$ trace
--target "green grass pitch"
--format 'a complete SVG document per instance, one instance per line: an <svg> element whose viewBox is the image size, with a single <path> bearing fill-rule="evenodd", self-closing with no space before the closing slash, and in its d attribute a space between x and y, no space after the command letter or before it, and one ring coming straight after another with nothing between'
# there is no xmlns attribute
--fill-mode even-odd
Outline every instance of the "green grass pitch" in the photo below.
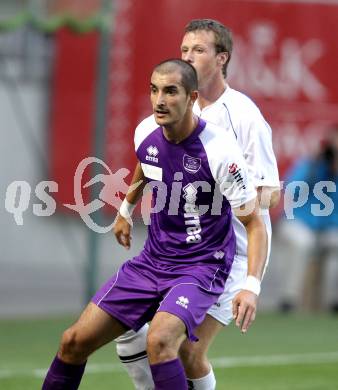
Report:
<svg viewBox="0 0 338 390"><path fill-rule="evenodd" d="M233 324L219 335L210 352L210 356L213 362L217 379L217 390L338 390L338 317L326 315L294 315L260 314L248 334L242 336ZM25 320L0 320L0 390L35 390L41 388L42 378L53 357L57 347L60 334L75 318L60 318ZM102 390L106 389L119 390L133 389L132 384L118 362L113 344L110 344L91 356L80 389L85 390L89 389Z"/></svg>

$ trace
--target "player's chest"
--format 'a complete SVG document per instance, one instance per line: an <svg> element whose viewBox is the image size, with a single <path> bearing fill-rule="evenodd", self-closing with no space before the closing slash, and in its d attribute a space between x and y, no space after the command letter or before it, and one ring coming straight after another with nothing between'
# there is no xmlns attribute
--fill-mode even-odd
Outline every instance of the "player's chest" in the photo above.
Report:
<svg viewBox="0 0 338 390"><path fill-rule="evenodd" d="M143 143L137 154L142 166L143 171L148 181L161 181L169 185L176 181L182 182L182 184L186 184L197 181L204 181L209 183L213 181L209 165L207 156L200 142L195 142L188 145L171 145L153 141Z"/></svg>

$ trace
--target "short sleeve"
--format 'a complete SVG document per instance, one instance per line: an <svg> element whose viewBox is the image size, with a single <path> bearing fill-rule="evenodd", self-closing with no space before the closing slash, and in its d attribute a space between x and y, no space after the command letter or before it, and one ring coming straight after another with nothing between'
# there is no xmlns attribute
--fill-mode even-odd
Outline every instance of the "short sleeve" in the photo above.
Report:
<svg viewBox="0 0 338 390"><path fill-rule="evenodd" d="M241 124L245 129L241 133L246 135L246 140L242 140L243 150L243 154L246 160L250 174L252 174L255 186L257 187L262 186L279 187L279 177L277 164L272 144L272 132L270 127L259 112L251 112L251 115L244 117Z"/></svg>
<svg viewBox="0 0 338 390"><path fill-rule="evenodd" d="M143 121L139 123L135 130L134 137L134 144L136 153L140 145L147 136L157 128L159 127L156 123L155 119L153 115L151 115L143 120Z"/></svg>
<svg viewBox="0 0 338 390"><path fill-rule="evenodd" d="M256 197L256 189L252 177L248 172L248 167L241 150L232 132L226 131L219 127L207 122L205 131L201 133L200 138L205 150L208 160L210 169L215 182L219 187L220 191L230 204L232 208L237 208L248 202Z"/></svg>
<svg viewBox="0 0 338 390"><path fill-rule="evenodd" d="M244 160L240 155L235 158L231 158L224 164L222 164L217 181L219 184L221 193L226 197L232 208L238 208L256 197L256 189L248 173L248 169Z"/></svg>

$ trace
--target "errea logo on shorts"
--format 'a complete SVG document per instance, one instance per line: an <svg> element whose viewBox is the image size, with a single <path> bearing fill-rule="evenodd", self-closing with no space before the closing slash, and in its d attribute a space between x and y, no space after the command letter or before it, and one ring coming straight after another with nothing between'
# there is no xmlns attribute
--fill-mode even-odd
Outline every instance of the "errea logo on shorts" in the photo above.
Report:
<svg viewBox="0 0 338 390"><path fill-rule="evenodd" d="M157 157L159 153L159 152L156 146L151 145L146 149L148 154L145 158L148 162L149 161L153 162L158 163L158 159Z"/></svg>
<svg viewBox="0 0 338 390"><path fill-rule="evenodd" d="M218 260L222 259L224 256L224 252L220 250L221 251L217 251L214 253L214 257Z"/></svg>
<svg viewBox="0 0 338 390"><path fill-rule="evenodd" d="M186 309L188 308L189 300L187 297L181 296L180 296L176 302L176 304L181 306Z"/></svg>

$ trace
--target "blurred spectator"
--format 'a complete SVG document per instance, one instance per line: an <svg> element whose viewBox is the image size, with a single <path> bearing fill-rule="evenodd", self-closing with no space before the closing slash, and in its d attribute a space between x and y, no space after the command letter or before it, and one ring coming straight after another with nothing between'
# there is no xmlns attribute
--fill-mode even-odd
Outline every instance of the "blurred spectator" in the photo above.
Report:
<svg viewBox="0 0 338 390"><path fill-rule="evenodd" d="M338 262L338 195L337 191L338 179L338 124L329 131L326 141L322 145L320 152L316 156L297 161L287 176L285 184L286 191L293 189L290 196L285 196L286 207L291 207L295 219L283 219L279 225L278 230L279 236L282 243L282 254L281 265L283 269L283 291L280 306L281 311L288 311L302 307L308 310L318 310L323 309L323 292L325 268L328 259L334 257ZM330 307L333 311L338 312L338 297L331 298Z"/></svg>

